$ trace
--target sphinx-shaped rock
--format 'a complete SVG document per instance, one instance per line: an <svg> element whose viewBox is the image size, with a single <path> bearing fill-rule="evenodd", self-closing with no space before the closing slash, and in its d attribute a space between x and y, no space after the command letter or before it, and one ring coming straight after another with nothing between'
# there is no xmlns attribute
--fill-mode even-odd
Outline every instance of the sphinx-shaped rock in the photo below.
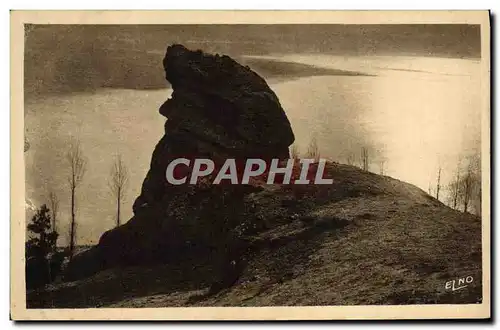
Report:
<svg viewBox="0 0 500 330"><path fill-rule="evenodd" d="M246 194L256 190L250 186L211 186L187 185L173 186L168 184L165 175L167 165L175 158L209 158L221 164L228 158L243 160L250 158L289 158L288 147L293 143L294 137L289 121L275 94L263 79L249 68L242 66L228 56L211 55L198 51L190 51L180 44L168 47L163 63L167 79L173 88L172 97L161 106L159 112L167 118L164 135L155 148L148 173L143 183L141 193L134 203L134 217L125 224L103 234L98 245L83 255L75 258L69 265L67 275L70 279L88 275L109 267L157 262L170 262L186 258L186 253L194 251L199 254L210 251L220 254L224 260L232 258L231 254L239 249L234 244L231 232L239 223L238 212L245 208L242 204Z"/></svg>
<svg viewBox="0 0 500 330"><path fill-rule="evenodd" d="M163 63L167 80L171 83L173 90L172 96L160 108L160 113L168 118L165 127L165 134L156 147L152 158L150 170L144 182L141 195L134 205L134 210L154 202L163 196L166 184L165 175L166 166L175 158L184 157L188 158L201 157L209 158L217 162L223 162L228 158L243 159L254 158L268 159L275 158L288 158L289 153L288 148L294 141L294 136L289 122L275 94L261 77L247 67L242 66L228 56L211 55L198 51L190 51L180 44L168 47Z"/></svg>

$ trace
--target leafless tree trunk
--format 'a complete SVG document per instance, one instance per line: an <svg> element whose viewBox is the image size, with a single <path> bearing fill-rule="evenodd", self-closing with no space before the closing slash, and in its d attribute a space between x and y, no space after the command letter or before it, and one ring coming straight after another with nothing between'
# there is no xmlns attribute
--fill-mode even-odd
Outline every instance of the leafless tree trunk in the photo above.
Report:
<svg viewBox="0 0 500 330"><path fill-rule="evenodd" d="M383 160L381 161L380 162L380 175L384 175L384 169L385 161Z"/></svg>
<svg viewBox="0 0 500 330"><path fill-rule="evenodd" d="M317 141L315 137L313 137L310 142L308 148L306 156L306 158L311 159L315 159L313 160L318 161L320 157L319 147L318 146Z"/></svg>
<svg viewBox="0 0 500 330"><path fill-rule="evenodd" d="M456 209L458 205L459 196L460 192L460 170L458 167L457 169L455 182L453 184L453 208Z"/></svg>
<svg viewBox="0 0 500 330"><path fill-rule="evenodd" d="M441 165L438 170L438 173L436 187L436 199L439 200L439 195L441 187L441 172L442 170Z"/></svg>
<svg viewBox="0 0 500 330"><path fill-rule="evenodd" d="M472 166L471 167L472 178L471 205L473 207L475 214L480 216L482 213L482 204L481 206L482 198L482 183L481 164L481 160L480 155L476 155L471 161Z"/></svg>
<svg viewBox="0 0 500 330"><path fill-rule="evenodd" d="M24 140L24 152L28 151L30 147L30 145L25 135Z"/></svg>
<svg viewBox="0 0 500 330"><path fill-rule="evenodd" d="M364 147L362 149L362 153L361 157L362 161L362 166L363 170L368 171L369 169L369 162L368 149Z"/></svg>
<svg viewBox="0 0 500 330"><path fill-rule="evenodd" d="M353 153L349 152L349 153L346 158L346 161L347 165L354 165L355 160L354 157Z"/></svg>
<svg viewBox="0 0 500 330"><path fill-rule="evenodd" d="M460 165L459 163L456 170L455 177L452 182L450 182L448 186L450 202L450 206L454 209L457 209L461 196L461 180Z"/></svg>
<svg viewBox="0 0 500 330"><path fill-rule="evenodd" d="M76 191L83 179L86 171L86 165L87 163L82 151L80 141L78 140L74 140L70 142L69 150L66 155L66 159L70 167L70 173L68 179L68 183L70 188L71 194L71 213L70 236L70 259L73 257L75 245L76 233L76 204Z"/></svg>
<svg viewBox="0 0 500 330"><path fill-rule="evenodd" d="M481 179L479 176L475 191L475 210L477 215L480 216L481 216L482 212L482 194Z"/></svg>
<svg viewBox="0 0 500 330"><path fill-rule="evenodd" d="M479 215L481 211L480 203L481 185L480 162L480 157L476 156L469 156L469 158L466 170L460 170L460 164L457 168L454 180L449 184L450 198L451 206L455 209L459 209L461 206L464 213L469 212L475 212L475 214Z"/></svg>
<svg viewBox="0 0 500 330"><path fill-rule="evenodd" d="M111 168L109 184L110 191L116 199L117 207L116 225L117 227L121 224L120 219L120 214L121 204L124 197L128 181L128 171L122 159L121 155L118 155L115 160Z"/></svg>
<svg viewBox="0 0 500 330"><path fill-rule="evenodd" d="M463 205L464 213L468 212L468 208L471 197L473 190L473 172L472 165L470 162L469 164L462 183L463 187L462 186L463 196Z"/></svg>
<svg viewBox="0 0 500 330"><path fill-rule="evenodd" d="M292 144L292 146L290 148L290 155L291 159L295 159L295 160L300 158L300 155L299 150L296 144Z"/></svg>
<svg viewBox="0 0 500 330"><path fill-rule="evenodd" d="M53 232L57 232L57 218L59 206L59 200L56 194L53 190L49 190L49 202L52 215L52 230Z"/></svg>

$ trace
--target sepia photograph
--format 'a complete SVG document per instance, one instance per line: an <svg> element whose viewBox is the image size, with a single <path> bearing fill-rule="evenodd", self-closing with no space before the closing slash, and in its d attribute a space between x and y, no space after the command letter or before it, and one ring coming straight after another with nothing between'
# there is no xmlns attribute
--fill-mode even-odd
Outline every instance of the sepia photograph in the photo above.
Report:
<svg viewBox="0 0 500 330"><path fill-rule="evenodd" d="M14 319L291 319L395 318L490 317L490 256L490 44L489 12L211 12L16 12L11 12L12 118L11 309ZM380 310L389 306L409 309ZM225 307L255 307L232 310Z"/></svg>

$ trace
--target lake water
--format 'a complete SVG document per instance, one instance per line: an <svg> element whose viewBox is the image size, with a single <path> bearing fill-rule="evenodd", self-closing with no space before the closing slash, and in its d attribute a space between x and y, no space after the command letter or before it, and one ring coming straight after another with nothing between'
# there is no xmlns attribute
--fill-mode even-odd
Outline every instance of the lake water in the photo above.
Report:
<svg viewBox="0 0 500 330"><path fill-rule="evenodd" d="M278 58L283 60L366 73L374 76L336 76L304 77L270 84L278 96L292 124L299 149L304 152L312 138L316 138L322 155L344 164L350 154L359 162L362 147L369 148L370 171L378 173L383 160L385 174L409 182L427 191L430 181L434 185L439 165L443 170L442 179L443 185L450 181L460 156L479 151L480 123L480 62L475 60L399 57L353 57L306 55L292 55ZM159 106L170 94L170 90L147 91L106 89L93 93L79 93L62 96L53 96L27 101L25 108L26 133L32 148L26 153L27 195L37 206L45 201L46 191L50 186L59 193L61 201L60 212L61 231L67 230L69 197L66 181L67 170L63 165L67 143L72 135L80 137L83 149L89 160L87 175L79 193L79 215L78 244L96 242L102 233L114 225L114 207L106 182L114 154L121 153L130 170L130 187L127 194L124 219L131 217L131 204L139 192L142 181L147 171L153 149L163 133L164 118L157 111ZM64 232L60 240L64 245L65 237Z"/></svg>

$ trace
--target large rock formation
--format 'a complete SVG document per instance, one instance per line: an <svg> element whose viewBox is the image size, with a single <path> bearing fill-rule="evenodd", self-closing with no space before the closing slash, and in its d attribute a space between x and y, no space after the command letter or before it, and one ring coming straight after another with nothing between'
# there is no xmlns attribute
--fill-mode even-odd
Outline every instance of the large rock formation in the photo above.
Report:
<svg viewBox="0 0 500 330"><path fill-rule="evenodd" d="M168 48L163 62L167 79L173 87L172 98L167 100L160 108L160 113L168 118L165 127L165 134L156 147L152 157L151 168L144 182L141 195L134 204L134 211L144 205L154 203L163 197L165 188L165 169L172 159L182 157L192 158L197 157L211 158L217 163L229 158L243 159L256 157L263 158L288 158L288 146L293 143L294 137L288 120L275 94L261 77L247 67L243 67L227 56L209 55L199 51L193 52L180 45L173 45Z"/></svg>
<svg viewBox="0 0 500 330"><path fill-rule="evenodd" d="M160 113L168 118L165 125L165 133L153 152L150 168L142 186L141 194L134 203L134 217L124 225L104 233L97 246L74 259L68 267L67 277L71 279L89 275L101 269L118 266L162 262L170 262L194 258L194 263L203 258L214 258L218 264L231 263L235 268L234 257L242 247L232 232L240 224L244 196L258 188L247 185L232 186L228 185L190 185L172 186L165 179L166 166L175 158L209 158L221 164L229 157L244 161L249 158L288 158L288 147L294 142L294 136L289 122L275 94L261 77L247 67L243 67L228 56L211 55L198 51L190 51L180 44L168 47L163 63L167 79L173 87L173 95L160 108Z"/></svg>
<svg viewBox="0 0 500 330"><path fill-rule="evenodd" d="M190 254L198 259L187 258L149 267L131 267L109 270L72 283L56 283L42 290L29 292L27 296L27 308L159 307L218 306L312 306L418 304L478 304L482 298L482 285L481 218L449 208L417 187L386 176L377 175L353 166L328 163L325 169L326 176L335 179L335 185L263 185L261 191L245 195L242 201L222 209L224 203L213 194L192 201L193 208L188 213L182 203L171 203L183 206L179 212L193 216L201 215L201 209L209 210L210 214L198 217L199 229L216 227L232 213L240 223L234 231L236 243L248 242L248 247L241 251L244 244L236 244L244 262L236 263L234 269L237 279L225 278L230 287L216 295L205 294L218 277L213 258L208 254ZM465 288L456 292L445 286L446 282L470 275L474 280ZM173 253L200 249L198 244L191 243ZM165 235L163 240L180 239L179 231L171 235ZM212 201L219 201L218 205L207 207ZM189 216L182 220L192 221Z"/></svg>

